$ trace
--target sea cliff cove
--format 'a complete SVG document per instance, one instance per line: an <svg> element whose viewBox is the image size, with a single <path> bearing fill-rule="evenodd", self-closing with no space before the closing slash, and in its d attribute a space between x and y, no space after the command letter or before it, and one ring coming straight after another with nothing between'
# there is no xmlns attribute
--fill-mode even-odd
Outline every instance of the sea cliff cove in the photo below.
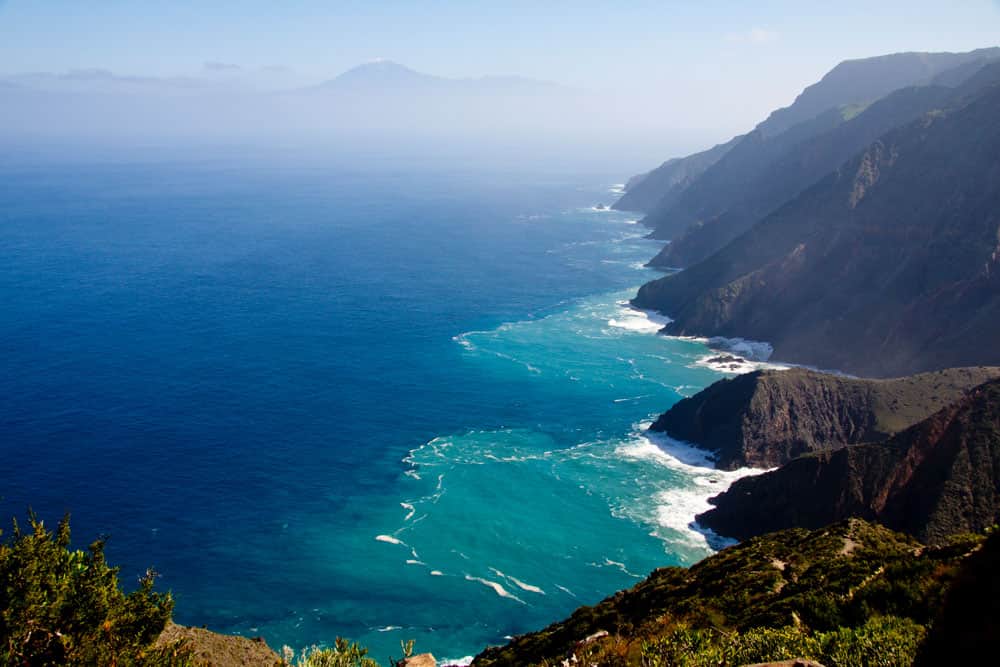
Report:
<svg viewBox="0 0 1000 667"><path fill-rule="evenodd" d="M805 8L597 7L337 6L293 0L287 7L95 4L92 10L0 2L5 70L0 71L0 453L0 665L355 667L513 666L844 667L977 664L1000 648L1000 217L1000 46L1000 7L847 3L833 12ZM462 44L440 37L444 25L464 31Z"/></svg>

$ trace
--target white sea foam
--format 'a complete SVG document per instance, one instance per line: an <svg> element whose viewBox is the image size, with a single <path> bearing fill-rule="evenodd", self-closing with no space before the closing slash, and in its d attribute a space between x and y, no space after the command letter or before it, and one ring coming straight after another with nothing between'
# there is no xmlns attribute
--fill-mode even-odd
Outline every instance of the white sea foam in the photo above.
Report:
<svg viewBox="0 0 1000 667"><path fill-rule="evenodd" d="M657 492L654 499L656 504L654 522L682 539L684 544L690 547L715 550L727 544L726 540L698 525L694 517L712 508L708 499L724 491L739 478L764 472L764 470L747 468L730 471L720 470L714 467L714 458L711 453L688 444L663 435L650 433L647 422L638 425L640 430L629 441L617 447L617 452L621 457L646 460L663 466L683 475L686 479L686 484Z"/></svg>
<svg viewBox="0 0 1000 667"><path fill-rule="evenodd" d="M474 656L467 656L457 659L444 659L441 663L441 667L467 667L471 665L474 659Z"/></svg>
<svg viewBox="0 0 1000 667"><path fill-rule="evenodd" d="M408 559L404 562L409 565L416 565L425 566L428 565L424 562L420 560L414 559Z"/></svg>
<svg viewBox="0 0 1000 667"><path fill-rule="evenodd" d="M524 605L524 601L506 590L502 585L496 582L466 574L465 579L469 581L480 583L492 589L500 597L514 600Z"/></svg>
<svg viewBox="0 0 1000 667"><path fill-rule="evenodd" d="M611 318L607 322L609 326L639 333L655 334L672 321L670 318L655 312L636 309L625 303L619 303L619 309L615 318Z"/></svg>
<svg viewBox="0 0 1000 667"><path fill-rule="evenodd" d="M397 538L392 536L382 534L384 535L377 535L374 539L377 541L383 542L396 545L405 545L405 543Z"/></svg>
<svg viewBox="0 0 1000 667"><path fill-rule="evenodd" d="M400 505L403 509L407 510L408 512L403 521L407 521L413 517L415 513L415 508L413 504L406 502L401 502Z"/></svg>
<svg viewBox="0 0 1000 667"><path fill-rule="evenodd" d="M390 626L385 626L376 630L381 633L389 632L402 629L402 626L388 625Z"/></svg>
<svg viewBox="0 0 1000 667"><path fill-rule="evenodd" d="M556 588L557 588L571 596L575 598L577 597L575 593L574 593L569 589L564 586L557 584L555 584Z"/></svg>
<svg viewBox="0 0 1000 667"><path fill-rule="evenodd" d="M752 361L766 362L773 353L773 346L769 343L762 341L755 341L742 338L738 338L712 337L707 340L708 345L716 349L724 350L740 356Z"/></svg>
<svg viewBox="0 0 1000 667"><path fill-rule="evenodd" d="M428 573L432 576L444 576L442 571L436 570L432 570Z"/></svg>
<svg viewBox="0 0 1000 667"><path fill-rule="evenodd" d="M600 566L613 567L620 570L627 575L634 578L642 578L642 576L629 570L628 569L625 563L612 560L606 557L605 557L604 562Z"/></svg>
<svg viewBox="0 0 1000 667"><path fill-rule="evenodd" d="M518 587L528 592L532 592L538 594L545 595L545 592L539 587L525 583L512 576L506 574L493 567L488 568L498 576L509 581Z"/></svg>

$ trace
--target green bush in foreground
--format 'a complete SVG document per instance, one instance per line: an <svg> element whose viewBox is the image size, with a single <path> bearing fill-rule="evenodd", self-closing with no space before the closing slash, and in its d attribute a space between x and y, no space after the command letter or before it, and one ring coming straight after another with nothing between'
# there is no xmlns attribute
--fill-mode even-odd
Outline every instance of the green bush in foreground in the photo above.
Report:
<svg viewBox="0 0 1000 667"><path fill-rule="evenodd" d="M190 665L188 654L180 646L152 647L171 616L173 600L169 593L158 593L153 590L155 573L148 570L133 593L125 594L119 587L118 568L109 567L105 560L103 539L93 542L87 551L71 550L69 518L65 516L53 534L33 513L28 515L31 532L22 532L15 519L11 536L0 543L0 665L106 665L120 667L135 665Z"/></svg>
<svg viewBox="0 0 1000 667"><path fill-rule="evenodd" d="M343 638L337 637L333 647L327 648L320 648L316 646L303 650L298 660L296 660L294 650L287 646L283 647L283 654L284 664L295 667L380 667L376 661L368 657L368 650ZM410 647L412 651L412 641Z"/></svg>
<svg viewBox="0 0 1000 667"><path fill-rule="evenodd" d="M910 667L925 633L924 627L908 619L892 617L874 617L858 628L843 627L828 632L810 633L800 627L790 626L779 628L755 628L740 633L724 634L716 630L681 627L653 643L644 645L642 653L642 666L647 667L717 667L721 665L738 665L803 658L815 659L828 667Z"/></svg>

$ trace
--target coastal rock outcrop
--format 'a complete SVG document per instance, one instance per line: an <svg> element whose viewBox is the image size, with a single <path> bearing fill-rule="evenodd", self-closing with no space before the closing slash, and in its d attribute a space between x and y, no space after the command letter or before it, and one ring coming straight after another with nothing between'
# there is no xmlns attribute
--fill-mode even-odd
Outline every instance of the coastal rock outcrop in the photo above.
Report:
<svg viewBox="0 0 1000 667"><path fill-rule="evenodd" d="M716 452L718 466L723 469L776 467L804 454L841 448L850 444L879 441L924 419L960 398L970 389L1000 375L1000 367L971 367L950 369L900 378L880 380L852 378L797 368L785 370L761 370L717 382L692 397L681 400L654 422L650 429Z"/></svg>
<svg viewBox="0 0 1000 667"><path fill-rule="evenodd" d="M710 501L715 507L697 518L699 523L721 534L742 539L789 527L816 528L851 516L876 521L930 544L944 544L954 534L984 531L1000 520L1000 380L992 380L921 422L880 443L863 444L805 455L772 472L741 479Z"/></svg>

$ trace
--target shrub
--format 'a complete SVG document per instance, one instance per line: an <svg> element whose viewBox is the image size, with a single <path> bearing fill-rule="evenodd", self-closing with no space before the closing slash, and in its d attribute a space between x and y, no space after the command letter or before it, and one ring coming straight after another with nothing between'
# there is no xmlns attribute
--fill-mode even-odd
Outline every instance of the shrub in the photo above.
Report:
<svg viewBox="0 0 1000 667"><path fill-rule="evenodd" d="M138 589L126 595L119 587L118 568L109 567L105 560L103 539L93 542L87 551L70 550L69 516L64 517L53 534L33 513L29 513L30 533L22 532L15 519L11 536L0 544L0 663L31 666L56 664L129 666L134 665L186 665L191 659L180 646L152 648L169 619L173 606L172 596L153 591L156 574L151 569L140 579Z"/></svg>
<svg viewBox="0 0 1000 667"><path fill-rule="evenodd" d="M303 650L298 660L295 660L294 651L288 646L283 647L284 661L286 665L297 667L379 667L378 663L367 656L369 650L347 640L337 637L333 648L320 648L316 646Z"/></svg>
<svg viewBox="0 0 1000 667"><path fill-rule="evenodd" d="M925 628L909 619L893 617L873 617L859 628L843 628L820 635L819 640L822 645L822 663L828 667L907 667L912 664L916 656L917 650L926 633Z"/></svg>

